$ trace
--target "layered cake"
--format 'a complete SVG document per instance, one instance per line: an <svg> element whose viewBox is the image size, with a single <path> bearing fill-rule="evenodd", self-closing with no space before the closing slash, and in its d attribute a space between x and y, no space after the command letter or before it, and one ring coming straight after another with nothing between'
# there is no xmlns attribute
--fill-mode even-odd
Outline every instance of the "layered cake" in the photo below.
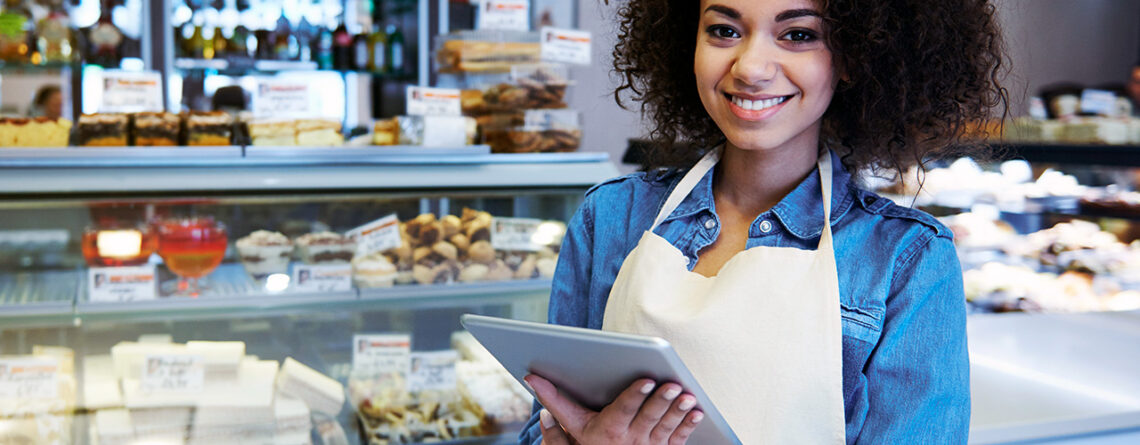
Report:
<svg viewBox="0 0 1140 445"><path fill-rule="evenodd" d="M373 136L372 141L373 145L385 146L396 145L399 138L399 127L397 118L392 118L375 121L373 129Z"/></svg>
<svg viewBox="0 0 1140 445"><path fill-rule="evenodd" d="M134 115L133 133L135 146L174 146L178 145L181 121L177 114L161 112L142 112Z"/></svg>
<svg viewBox="0 0 1140 445"><path fill-rule="evenodd" d="M228 113L217 111L219 112L192 112L186 116L186 145L195 146L222 146L231 145L232 127L233 119Z"/></svg>
<svg viewBox="0 0 1140 445"><path fill-rule="evenodd" d="M77 133L76 138L76 144L80 146L126 146L128 141L128 116L124 114L85 114L80 117L76 126Z"/></svg>
<svg viewBox="0 0 1140 445"><path fill-rule="evenodd" d="M296 135L297 145L306 146L338 146L343 145L344 139L341 133L341 126L340 122L326 119L305 119L296 122Z"/></svg>
<svg viewBox="0 0 1140 445"><path fill-rule="evenodd" d="M320 232L303 235L296 240L296 244L303 262L307 264L336 263L349 263L354 256L356 248L356 242L342 235L331 232Z"/></svg>
<svg viewBox="0 0 1140 445"><path fill-rule="evenodd" d="M236 245L242 263L246 270L256 281L275 273L283 273L287 271L293 248L292 242L284 235L279 232L272 232L264 230L258 230L236 241Z"/></svg>

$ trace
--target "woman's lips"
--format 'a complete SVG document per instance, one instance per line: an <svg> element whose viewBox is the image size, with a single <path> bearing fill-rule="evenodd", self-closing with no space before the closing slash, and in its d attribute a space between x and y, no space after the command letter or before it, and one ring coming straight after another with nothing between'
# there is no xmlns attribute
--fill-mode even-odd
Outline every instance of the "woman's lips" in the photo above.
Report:
<svg viewBox="0 0 1140 445"><path fill-rule="evenodd" d="M730 110L738 117L744 120L755 121L764 120L778 112L795 95L781 96L774 96L758 100L751 100L738 96L725 93L726 100L729 102Z"/></svg>

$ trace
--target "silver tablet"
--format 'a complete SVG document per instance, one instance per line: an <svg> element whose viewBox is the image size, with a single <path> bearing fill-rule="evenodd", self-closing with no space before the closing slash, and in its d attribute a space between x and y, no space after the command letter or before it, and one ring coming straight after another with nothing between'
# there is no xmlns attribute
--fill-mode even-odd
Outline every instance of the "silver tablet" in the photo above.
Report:
<svg viewBox="0 0 1140 445"><path fill-rule="evenodd" d="M624 334L603 331L466 314L461 317L461 324L518 380L523 383L523 377L532 373L547 379L582 405L598 411L608 404L638 378L649 378L660 382L676 382L697 399L697 406L705 415L705 420L697 426L688 443L697 444L740 444L739 440L708 398L669 343L661 338Z"/></svg>

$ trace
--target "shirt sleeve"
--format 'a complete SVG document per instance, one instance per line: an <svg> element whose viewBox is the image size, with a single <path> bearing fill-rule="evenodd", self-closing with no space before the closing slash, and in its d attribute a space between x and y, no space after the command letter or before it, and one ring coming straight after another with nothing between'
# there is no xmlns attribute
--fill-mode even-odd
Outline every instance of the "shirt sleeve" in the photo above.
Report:
<svg viewBox="0 0 1140 445"><path fill-rule="evenodd" d="M588 294L590 287L593 242L592 237L593 226L592 209L592 199L588 196L567 225L567 232L563 239L553 279L548 316L548 323L580 327L587 327L589 305ZM520 433L518 444L537 445L542 441L538 412L543 407L536 401L532 410L532 415Z"/></svg>
<svg viewBox="0 0 1140 445"><path fill-rule="evenodd" d="M967 442L970 414L969 364L966 334L966 313L961 269L951 238L932 234L928 238L919 240L899 258L892 281L892 289L886 303L885 321L881 338L870 358L865 372L868 384L869 410L862 432L855 443L924 443L963 444Z"/></svg>

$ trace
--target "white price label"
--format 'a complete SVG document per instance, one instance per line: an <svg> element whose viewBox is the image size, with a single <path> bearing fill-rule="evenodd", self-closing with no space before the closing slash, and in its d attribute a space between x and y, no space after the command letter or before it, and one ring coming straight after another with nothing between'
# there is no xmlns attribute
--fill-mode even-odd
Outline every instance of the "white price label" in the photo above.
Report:
<svg viewBox="0 0 1140 445"><path fill-rule="evenodd" d="M1082 112L1106 116L1114 116L1117 110L1116 103L1117 99L1116 94L1110 91L1090 89L1082 90L1080 106Z"/></svg>
<svg viewBox="0 0 1140 445"><path fill-rule="evenodd" d="M411 344L411 334L359 334L353 336L353 370L379 375L394 374L407 375L410 368Z"/></svg>
<svg viewBox="0 0 1140 445"><path fill-rule="evenodd" d="M193 393L202 392L204 385L205 367L203 357L199 355L179 354L172 354L168 355L148 355L144 357L140 383L140 389L144 392L166 392Z"/></svg>
<svg viewBox="0 0 1140 445"><path fill-rule="evenodd" d="M461 114L460 90L455 89L409 86L406 92L407 114L426 116L432 115L457 116Z"/></svg>
<svg viewBox="0 0 1140 445"><path fill-rule="evenodd" d="M346 232L347 236L357 242L357 253L362 256L377 252L383 252L400 246L402 242L399 227L399 222L396 214L392 214Z"/></svg>
<svg viewBox="0 0 1140 445"><path fill-rule="evenodd" d="M483 0L478 15L479 21L477 29L485 29L529 31L530 5L529 0Z"/></svg>
<svg viewBox="0 0 1140 445"><path fill-rule="evenodd" d="M149 111L163 111L165 108L163 104L162 77L160 73L153 71L145 71L141 72L109 70L103 73L103 84L102 99L98 112L109 113L127 113Z"/></svg>
<svg viewBox="0 0 1140 445"><path fill-rule="evenodd" d="M52 358L36 358L26 358L4 359L0 360L0 399L35 399L54 398L58 396L59 380L58 382L59 362Z"/></svg>
<svg viewBox="0 0 1140 445"><path fill-rule="evenodd" d="M144 265L129 267L93 267L88 269L88 293L90 302L123 302L149 300L155 300L157 294L155 265Z"/></svg>
<svg viewBox="0 0 1140 445"><path fill-rule="evenodd" d="M542 220L527 218L508 218L496 217L492 219L490 231L490 241L495 250L532 251L538 251L542 246L534 241L534 239Z"/></svg>
<svg viewBox="0 0 1140 445"><path fill-rule="evenodd" d="M292 280L294 290L304 292L340 292L352 290L352 269L350 264L318 264L314 265L294 265Z"/></svg>
<svg viewBox="0 0 1140 445"><path fill-rule="evenodd" d="M313 104L314 99L308 83L299 81L287 81L274 79L259 81L252 97L253 113L256 118L303 118L312 117L316 108Z"/></svg>
<svg viewBox="0 0 1140 445"><path fill-rule="evenodd" d="M549 62L589 65L591 61L591 33L586 31L570 30L545 27L541 29L540 39L542 60Z"/></svg>
<svg viewBox="0 0 1140 445"><path fill-rule="evenodd" d="M411 369L408 381L408 392L416 392L426 390L442 390L447 391L455 389L457 384L455 367L458 360L458 352L453 350L444 350L446 351L418 352L411 354Z"/></svg>

